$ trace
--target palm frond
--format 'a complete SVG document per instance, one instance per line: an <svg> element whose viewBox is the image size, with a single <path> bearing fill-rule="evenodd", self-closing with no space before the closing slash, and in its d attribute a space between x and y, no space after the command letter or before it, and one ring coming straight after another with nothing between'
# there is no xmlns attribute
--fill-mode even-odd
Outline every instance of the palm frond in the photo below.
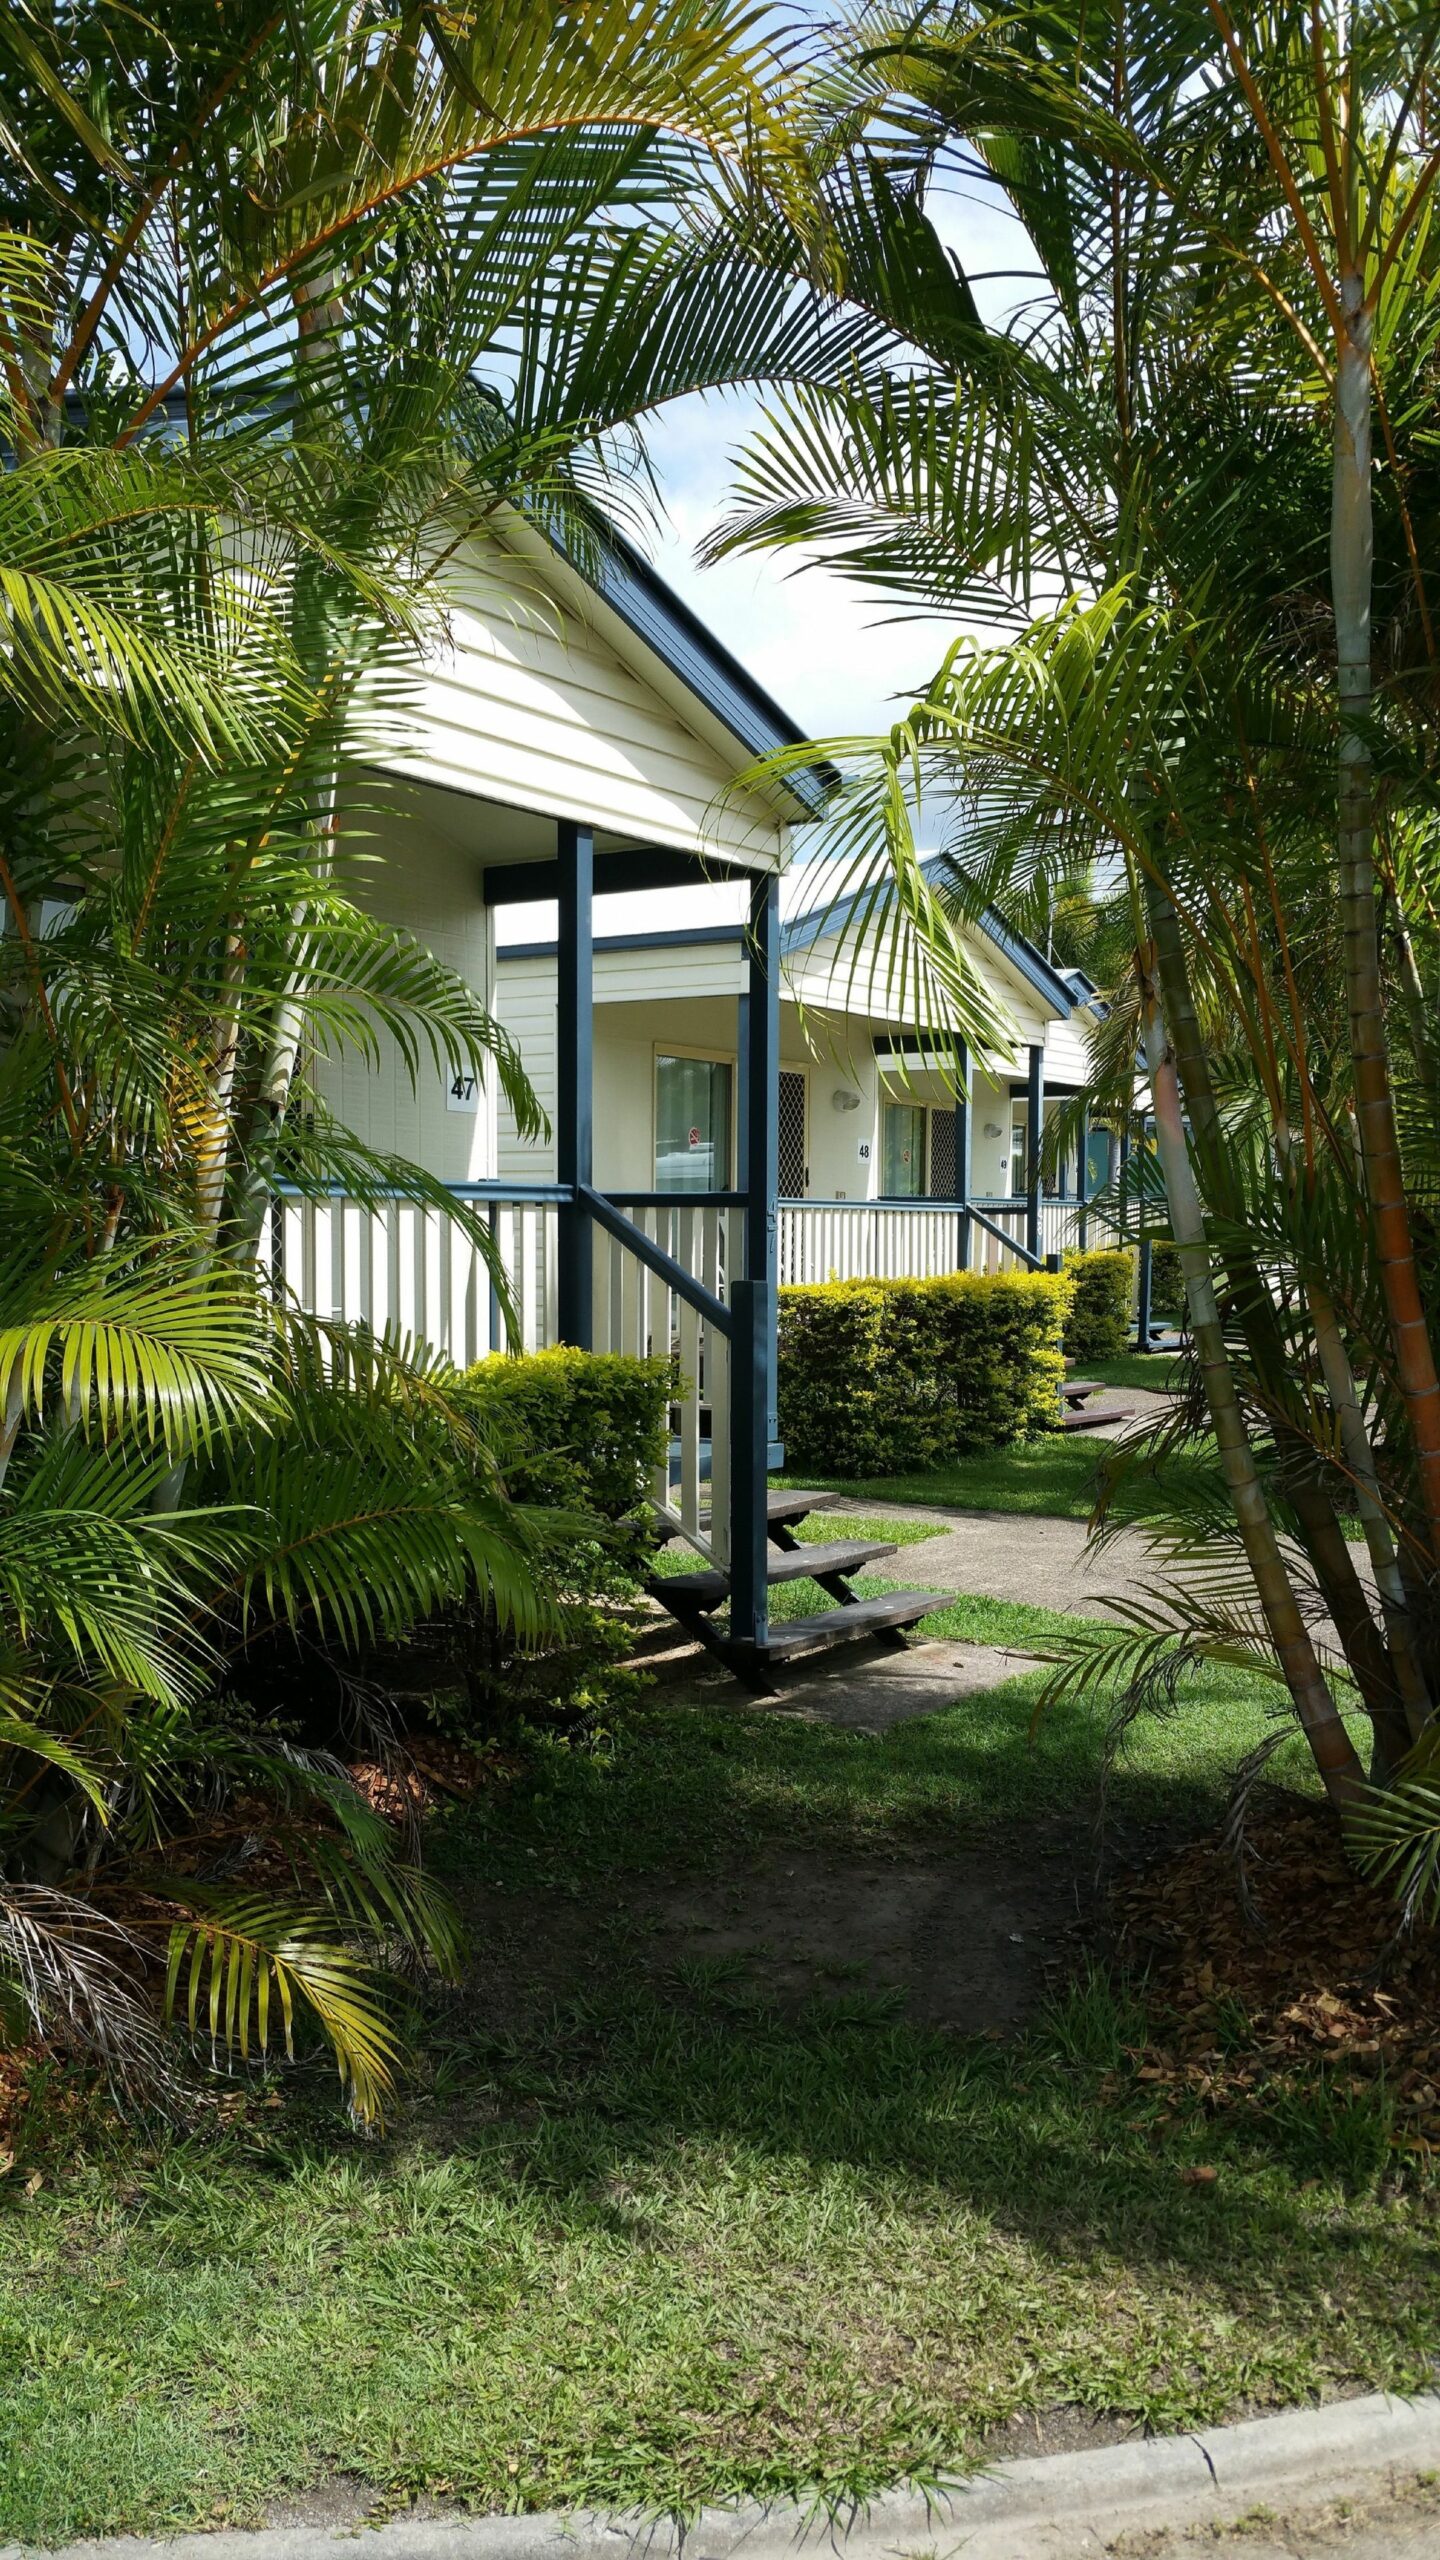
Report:
<svg viewBox="0 0 1440 2560"><path fill-rule="evenodd" d="M150 1880L154 1892L190 1910L170 1931L166 1986L166 2015L182 2016L192 2036L207 2039L213 2052L243 2062L268 2055L276 2025L287 2057L293 2055L297 2001L311 2013L332 2049L341 2082L362 2121L380 2122L393 2091L400 2048L380 1976L357 1958L336 1931L303 1906L279 1903L265 1894L161 1876Z"/></svg>

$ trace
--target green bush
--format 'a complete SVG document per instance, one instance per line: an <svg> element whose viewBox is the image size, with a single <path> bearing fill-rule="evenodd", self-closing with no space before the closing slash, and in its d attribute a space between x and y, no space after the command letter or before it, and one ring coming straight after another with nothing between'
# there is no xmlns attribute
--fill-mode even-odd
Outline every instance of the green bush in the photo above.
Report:
<svg viewBox="0 0 1440 2560"><path fill-rule="evenodd" d="M881 1476L940 1464L970 1451L1005 1445L1057 1425L1059 1384L1064 1372L1062 1333L1074 1289L1068 1274L958 1274L935 1280L856 1281L782 1289L779 1296L778 1427L792 1466L842 1477Z"/></svg>
<svg viewBox="0 0 1440 2560"><path fill-rule="evenodd" d="M524 1502L590 1509L612 1524L634 1514L648 1493L651 1476L666 1452L673 1365L664 1358L645 1359L559 1347L528 1355L496 1355L475 1365L465 1375L461 1396L490 1430L512 1495Z"/></svg>
<svg viewBox="0 0 1440 2560"><path fill-rule="evenodd" d="M546 1549L544 1581L561 1608L561 1627L542 1647L522 1652L489 1613L473 1612L447 1630L451 1668L466 1697L465 1726L490 1732L522 1722L559 1726L573 1736L591 1732L641 1684L620 1666L636 1640L637 1578L651 1545L644 1499L668 1445L668 1407L674 1384L672 1362L558 1348L531 1355L492 1357L467 1371L460 1394L486 1428L512 1496L539 1512ZM548 1535L543 1514L557 1515Z"/></svg>
<svg viewBox="0 0 1440 2560"><path fill-rule="evenodd" d="M1135 1277L1133 1256L1125 1250L1099 1249L1066 1253L1063 1267L1074 1283L1074 1295L1065 1328L1064 1349L1069 1359L1083 1366L1122 1357L1127 1348Z"/></svg>
<svg viewBox="0 0 1440 2560"><path fill-rule="evenodd" d="M1185 1322L1187 1311L1185 1289L1178 1249L1173 1242L1166 1240L1152 1243L1151 1282L1152 1316L1164 1318L1177 1326Z"/></svg>

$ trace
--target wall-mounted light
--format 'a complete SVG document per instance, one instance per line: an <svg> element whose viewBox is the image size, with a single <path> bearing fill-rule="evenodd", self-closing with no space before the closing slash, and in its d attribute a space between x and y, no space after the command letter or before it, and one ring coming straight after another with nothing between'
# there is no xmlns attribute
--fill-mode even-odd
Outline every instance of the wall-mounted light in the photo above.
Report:
<svg viewBox="0 0 1440 2560"><path fill-rule="evenodd" d="M1000 1125L988 1121L984 1126L984 1136L991 1140L998 1138L1003 1134Z"/></svg>
<svg viewBox="0 0 1440 2560"><path fill-rule="evenodd" d="M844 1087L835 1090L832 1096L833 1107L839 1112L850 1112L860 1108L862 1098L856 1093Z"/></svg>

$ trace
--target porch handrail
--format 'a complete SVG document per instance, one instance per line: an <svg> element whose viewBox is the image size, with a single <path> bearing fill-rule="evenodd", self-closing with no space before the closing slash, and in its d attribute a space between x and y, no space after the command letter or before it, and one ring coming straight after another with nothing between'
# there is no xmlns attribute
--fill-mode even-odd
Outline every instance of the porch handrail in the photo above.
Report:
<svg viewBox="0 0 1440 2560"><path fill-rule="evenodd" d="M924 1195L852 1197L805 1195L781 1195L776 1204L781 1209L922 1213L951 1211L961 1215L980 1210L1025 1216L1027 1205L1025 1194L970 1195L966 1198ZM684 1199L721 1204L743 1205L743 1197L728 1194L666 1195L643 1195L645 1205ZM1045 1202L1078 1208L1083 1205L1077 1193L1046 1193ZM609 1197L643 1199L641 1195L613 1194Z"/></svg>
<svg viewBox="0 0 1440 2560"><path fill-rule="evenodd" d="M719 1332L730 1338L734 1330L731 1310L680 1263L613 1204L607 1195L583 1183L576 1193L598 1225L648 1267L660 1280L701 1314ZM680 1196L683 1206L711 1205ZM667 1206L678 1195L665 1195Z"/></svg>
<svg viewBox="0 0 1440 2560"><path fill-rule="evenodd" d="M617 1190L610 1187L599 1194L620 1209L639 1208L690 1209L701 1208L747 1209L749 1205L748 1195L742 1192L727 1190Z"/></svg>
<svg viewBox="0 0 1440 2560"><path fill-rule="evenodd" d="M1030 1252L1026 1245L977 1208L972 1200L968 1207L968 1215L996 1241L1022 1261L1028 1268L1039 1271L1046 1267L1044 1257Z"/></svg>
<svg viewBox="0 0 1440 2560"><path fill-rule="evenodd" d="M504 1205L563 1205L574 1201L573 1186L552 1182L521 1182L498 1178L461 1181L442 1180L439 1187L454 1197ZM346 1181L303 1186L278 1177L271 1185L275 1197L300 1200L338 1198L363 1206L369 1199L398 1201L424 1210L433 1206L432 1201L401 1185L367 1181L362 1194Z"/></svg>

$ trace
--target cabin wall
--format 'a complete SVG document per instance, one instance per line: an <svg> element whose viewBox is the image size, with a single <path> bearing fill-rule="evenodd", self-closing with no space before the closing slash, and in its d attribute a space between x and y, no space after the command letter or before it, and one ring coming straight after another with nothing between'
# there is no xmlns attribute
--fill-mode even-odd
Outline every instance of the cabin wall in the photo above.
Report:
<svg viewBox="0 0 1440 2560"><path fill-rule="evenodd" d="M704 850L764 868L784 863L785 829L764 801L731 790L738 751L702 734L700 707L689 722L672 700L658 661L647 676L644 644L626 634L626 654L616 646L615 617L553 558L533 563L492 535L475 541L449 569L447 635L421 672L411 721L385 761L420 780L554 818L570 818L636 842Z"/></svg>
<svg viewBox="0 0 1440 2560"><path fill-rule="evenodd" d="M680 1052L733 1060L736 1054L736 998L744 978L739 944L674 945L597 951L595 1033L595 1177L604 1189L648 1189L654 1182L654 1063L657 1053ZM858 1200L879 1198L883 1164L881 1113L885 1096L946 1108L954 1101L940 1075L916 1072L908 1082L875 1051L875 1036L896 1026L862 1016L828 1013L794 1002L794 979L781 1003L781 1065L805 1077L805 1157L810 1198ZM509 956L502 951L498 971L498 1006L548 1110L554 1107L556 968L553 952ZM972 1190L977 1197L1008 1196L1023 1170L1013 1166L1013 1131L1025 1121L1025 1101L1009 1090L1026 1065L1023 1048L1016 1053L1013 1073L973 1070L971 1118ZM522 1145L502 1103L498 1139L500 1174L519 1180L548 1178L553 1172L553 1148ZM1074 1082L1075 1029L1035 1018L1033 1030L1046 1033L1046 1076ZM855 1108L838 1108L834 1097L841 1092L856 1096Z"/></svg>
<svg viewBox="0 0 1440 2560"><path fill-rule="evenodd" d="M336 1117L369 1146L413 1162L444 1181L459 1182L492 1176L497 1164L497 1091L493 1075L479 1088L469 1109L451 1109L445 1076L427 1053L422 1053L413 1078L393 1038L381 1030L377 1064L355 1053L316 1059L314 1073L319 1093ZM480 867L475 858L432 832L412 813L399 809L387 816L383 834L363 847L368 859L360 874L356 898L375 915L403 926L490 1001L495 972L492 918L483 901Z"/></svg>

